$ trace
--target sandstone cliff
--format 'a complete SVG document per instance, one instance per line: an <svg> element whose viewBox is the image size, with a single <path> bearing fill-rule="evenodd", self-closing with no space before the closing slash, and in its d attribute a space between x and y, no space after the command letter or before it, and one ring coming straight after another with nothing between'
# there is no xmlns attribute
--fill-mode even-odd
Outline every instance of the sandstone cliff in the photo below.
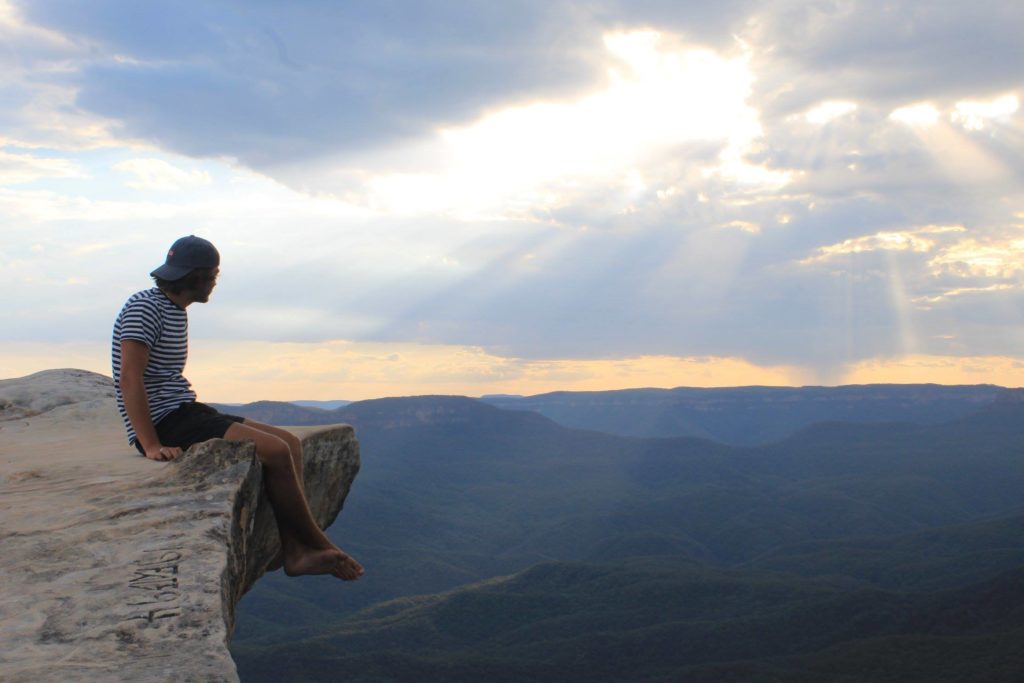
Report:
<svg viewBox="0 0 1024 683"><path fill-rule="evenodd" d="M145 460L126 445L113 402L109 378L82 371L60 370L0 382L0 637L0 681L234 681L238 679L227 646L234 624L234 606L278 551L277 533L252 445L213 440L196 446L174 464ZM305 482L314 515L323 528L334 522L359 467L358 445L351 427L344 425L299 431L305 447Z"/></svg>

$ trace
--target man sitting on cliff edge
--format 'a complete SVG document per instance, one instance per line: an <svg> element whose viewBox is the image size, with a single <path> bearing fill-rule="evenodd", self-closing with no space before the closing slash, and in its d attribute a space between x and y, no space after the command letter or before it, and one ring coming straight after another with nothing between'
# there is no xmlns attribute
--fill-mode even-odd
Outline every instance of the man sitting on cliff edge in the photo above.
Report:
<svg viewBox="0 0 1024 683"><path fill-rule="evenodd" d="M187 307L194 302L207 303L219 273L219 253L210 241L191 235L177 240L168 252L165 263L150 274L157 286L130 296L115 321L112 344L112 364L117 403L131 443L147 458L160 461L174 460L193 444L217 437L232 441L254 440L257 456L263 466L266 489L279 529L284 569L288 575L331 574L345 580L355 580L363 574L363 566L332 543L314 521L304 494L301 441L288 431L241 417L226 415L198 401L183 372L187 357L188 337Z"/></svg>

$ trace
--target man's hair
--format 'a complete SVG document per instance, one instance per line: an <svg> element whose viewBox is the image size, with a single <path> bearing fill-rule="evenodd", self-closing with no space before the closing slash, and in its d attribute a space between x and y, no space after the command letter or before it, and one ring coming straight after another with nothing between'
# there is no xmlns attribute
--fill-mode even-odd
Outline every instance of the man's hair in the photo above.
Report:
<svg viewBox="0 0 1024 683"><path fill-rule="evenodd" d="M172 281L153 276L154 283L162 290L175 294L179 294L189 290L195 291L214 277L213 274L214 268L200 267L192 270L182 278Z"/></svg>

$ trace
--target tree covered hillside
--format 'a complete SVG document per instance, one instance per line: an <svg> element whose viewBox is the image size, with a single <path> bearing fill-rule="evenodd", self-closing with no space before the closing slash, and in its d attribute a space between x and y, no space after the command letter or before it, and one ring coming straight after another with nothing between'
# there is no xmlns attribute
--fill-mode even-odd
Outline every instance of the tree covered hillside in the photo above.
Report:
<svg viewBox="0 0 1024 683"><path fill-rule="evenodd" d="M640 438L569 429L533 412L510 411L460 397L424 397L358 402L339 410L338 417L357 426L364 465L332 535L368 567L365 579L344 587L322 578L295 581L268 575L241 603L234 651L245 681L279 680L266 659L275 651L308 662L307 680L331 680L329 668L377 673L361 680L679 680L888 680L861 676L848 662L856 651L876 657L908 647L919 653L921 672L936 670L939 654L966 650L957 662L1004 658L1003 642L1024 625L1011 578L1024 566L1024 407L1012 393L970 414L940 424L819 422L770 445L741 448L695 438ZM989 608L969 602L986 591L999 596ZM566 677L572 668L590 672L590 678ZM930 680L905 668L906 680ZM636 674L624 679L616 661Z"/></svg>
<svg viewBox="0 0 1024 683"><path fill-rule="evenodd" d="M1024 664L1019 638L1024 635L1024 570L1015 570L963 588L924 594L904 594L827 579L797 580L784 575L731 571L634 561L614 564L545 563L511 577L432 596L394 601L361 613L325 631L309 630L302 639L282 644L266 642L240 649L240 670L243 680L307 681L311 680L459 682L464 681L640 681L845 681L956 682L978 680L994 683L1019 681Z"/></svg>

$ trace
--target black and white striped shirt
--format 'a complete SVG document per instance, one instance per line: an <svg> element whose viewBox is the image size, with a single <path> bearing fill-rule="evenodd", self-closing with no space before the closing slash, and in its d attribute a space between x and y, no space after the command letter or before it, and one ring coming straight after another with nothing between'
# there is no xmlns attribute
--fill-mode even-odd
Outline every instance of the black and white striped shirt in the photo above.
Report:
<svg viewBox="0 0 1024 683"><path fill-rule="evenodd" d="M188 325L187 312L172 301L157 287L135 293L126 302L114 324L112 344L112 368L118 408L126 427L129 443L134 445L137 437L127 414L120 386L121 366L121 341L134 340L144 343L150 349L149 358L143 377L151 418L154 425L169 413L183 404L195 401L196 395L187 379L182 374L187 360L188 342Z"/></svg>

